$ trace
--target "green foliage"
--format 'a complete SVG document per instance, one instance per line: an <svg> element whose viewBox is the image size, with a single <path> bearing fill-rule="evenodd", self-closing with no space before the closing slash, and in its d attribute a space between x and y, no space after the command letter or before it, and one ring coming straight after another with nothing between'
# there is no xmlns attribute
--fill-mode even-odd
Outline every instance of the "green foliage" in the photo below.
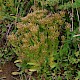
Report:
<svg viewBox="0 0 80 80"><path fill-rule="evenodd" d="M11 46L8 46L7 44L7 40L6 39L8 38L6 38L8 34L12 31L15 32L16 30L16 23L20 21L20 16L22 16L26 15L25 6L24 3L28 4L26 3L28 2L24 2L24 0L18 1L20 0L0 0L0 52L1 58L5 59L7 62L7 60L11 60L12 59L14 54L12 50L11 52ZM28 10L28 6L26 9L27 10ZM31 3L30 7L32 5ZM10 30L9 28L11 26ZM11 25L9 26L7 25Z"/></svg>
<svg viewBox="0 0 80 80"><path fill-rule="evenodd" d="M21 75L25 73L32 75L36 71L39 78L39 79L43 79L43 77L47 80L53 80L51 79L58 80L64 80L62 79L69 80L76 80L80 79L80 56L80 49L79 51L80 45L80 32L79 32L77 27L79 22L78 20L79 14L76 14L80 7L80 0L75 0L73 3L69 0L28 0L30 1L22 0L0 0L0 59L4 58L6 61L11 60L14 58L15 54L15 52L18 57L17 59L14 63L19 67L19 70L21 67ZM8 44L6 40L6 43L3 37L8 30L5 26L9 25L7 24L14 24L11 26L15 28L12 29L12 33L8 36L8 42L9 40ZM72 25L67 22L71 22L70 17L71 19L71 15L68 14L67 11L71 14L71 8L75 9L74 10L74 30L72 33L70 30L71 26ZM63 11L59 11L61 10L65 10L65 12ZM66 16L65 14L66 11ZM17 29L16 27L17 25Z"/></svg>
<svg viewBox="0 0 80 80"><path fill-rule="evenodd" d="M62 5L58 8L63 9L76 8L80 8L80 0L75 0L75 2L73 3L70 1L66 3L63 4L65 5Z"/></svg>

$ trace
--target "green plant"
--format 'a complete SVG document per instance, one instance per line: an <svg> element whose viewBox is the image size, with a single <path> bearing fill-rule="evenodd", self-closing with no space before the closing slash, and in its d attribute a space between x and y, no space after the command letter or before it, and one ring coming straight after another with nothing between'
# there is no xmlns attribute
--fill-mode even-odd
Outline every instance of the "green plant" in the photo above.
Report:
<svg viewBox="0 0 80 80"><path fill-rule="evenodd" d="M60 43L59 36L63 36L61 34L62 28L64 28L66 32L69 32L70 26L70 24L66 22L65 21L63 17L65 16L65 13L63 12L53 14L49 15L48 16L48 11L46 10L41 10L37 11L33 11L35 12L29 14L25 17L21 18L22 20L22 22L19 22L17 25L17 31L8 36L9 44L10 44L15 48L12 48L17 55L19 60L20 58L21 62L20 66L21 66L23 71L25 71L25 69L29 69L31 71L36 71L41 74L44 74L46 79L47 78L48 78L47 76L51 74L51 69L57 66L56 65L56 64L54 60L55 59L54 55L58 55L56 54L59 49L59 48L61 45L59 47L59 41ZM65 39L64 35L63 37L63 41ZM65 33L64 31L63 33ZM61 52L60 54L62 54Z"/></svg>
<svg viewBox="0 0 80 80"><path fill-rule="evenodd" d="M74 0L73 4L71 1L67 1L69 2L62 4L64 5L61 4L59 8L62 9L68 9L72 7L75 8L79 8L80 6L80 1L78 0Z"/></svg>
<svg viewBox="0 0 80 80"><path fill-rule="evenodd" d="M79 20L79 10L80 4L79 6L80 1L78 0L73 1L75 2L68 0L31 0L27 1L23 0L0 0L0 62L2 58L5 58L7 62L9 59L9 61L18 56L17 60L14 63L22 70L19 72L13 73L15 76L15 74L19 74L21 77L21 79L23 79L26 72L28 75L34 77L31 79L35 79L37 80L40 79L52 80L52 78L56 80L60 80L64 79L71 80L71 79L75 80L80 78L80 58L80 33L77 27L79 27L80 25L78 25L80 21ZM13 26L15 27L11 34L9 36L4 33L7 33L8 29L7 25L10 25L10 23L13 28ZM4 35L9 37L8 38L8 43L7 45L7 41L5 41ZM36 73L37 77L40 77L37 79L32 75L35 73ZM68 22L72 22L71 26ZM14 57L14 56L15 52L17 56ZM65 12L63 11L59 11L61 10L65 10ZM22 17L20 22L20 17ZM65 17L65 13L66 11L66 15ZM72 28L72 32L70 31ZM4 40L5 42L3 45ZM27 16L24 15L28 14L27 15ZM17 29L16 27L17 25Z"/></svg>

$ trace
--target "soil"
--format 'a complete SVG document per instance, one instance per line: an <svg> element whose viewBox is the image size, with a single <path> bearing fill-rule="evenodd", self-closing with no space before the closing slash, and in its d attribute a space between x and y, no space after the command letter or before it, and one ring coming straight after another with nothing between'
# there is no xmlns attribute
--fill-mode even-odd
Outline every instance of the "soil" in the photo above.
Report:
<svg viewBox="0 0 80 80"><path fill-rule="evenodd" d="M13 62L7 62L3 65L0 65L0 80L19 80L19 77L17 76L13 76L11 73L18 70L17 69L17 68Z"/></svg>

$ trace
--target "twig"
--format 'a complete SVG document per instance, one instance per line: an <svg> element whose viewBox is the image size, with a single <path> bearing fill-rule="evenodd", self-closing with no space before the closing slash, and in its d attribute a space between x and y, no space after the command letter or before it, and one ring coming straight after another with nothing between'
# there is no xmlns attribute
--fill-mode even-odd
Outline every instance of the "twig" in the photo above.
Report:
<svg viewBox="0 0 80 80"><path fill-rule="evenodd" d="M6 33L6 36L9 35L11 28L12 24L9 24L6 26L8 29Z"/></svg>

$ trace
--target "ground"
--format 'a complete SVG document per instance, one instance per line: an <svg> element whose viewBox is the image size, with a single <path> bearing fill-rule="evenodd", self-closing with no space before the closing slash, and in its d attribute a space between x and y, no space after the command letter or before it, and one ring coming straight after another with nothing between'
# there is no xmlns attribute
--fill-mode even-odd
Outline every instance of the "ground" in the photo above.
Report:
<svg viewBox="0 0 80 80"><path fill-rule="evenodd" d="M17 68L13 62L6 62L6 63L0 66L0 80L19 80L19 77L17 76L13 76L11 73L18 70L17 69Z"/></svg>

